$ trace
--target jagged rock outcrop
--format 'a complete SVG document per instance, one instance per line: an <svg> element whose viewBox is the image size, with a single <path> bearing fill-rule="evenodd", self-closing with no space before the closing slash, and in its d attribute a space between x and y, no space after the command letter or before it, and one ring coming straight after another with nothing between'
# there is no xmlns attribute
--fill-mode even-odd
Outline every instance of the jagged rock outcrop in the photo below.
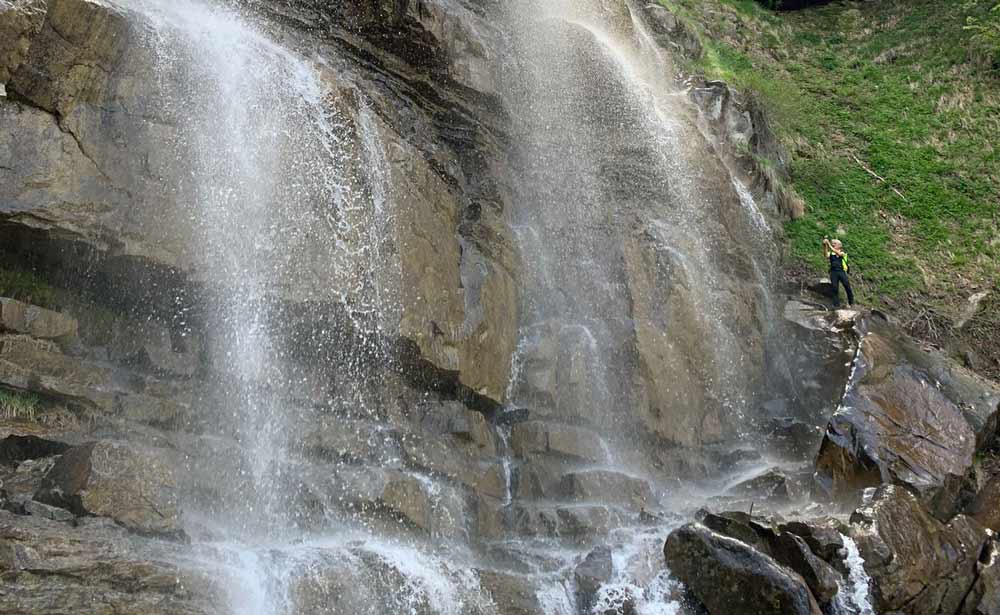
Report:
<svg viewBox="0 0 1000 615"><path fill-rule="evenodd" d="M664 553L671 571L685 584L712 615L737 614L796 614L819 615L820 609L802 578L798 574L783 567L770 557L738 541L716 533L699 524L688 524L670 534L664 546Z"/></svg>
<svg viewBox="0 0 1000 615"><path fill-rule="evenodd" d="M819 484L828 495L835 498L857 497L861 488L889 484L903 485L919 494L922 502L940 519L948 519L955 512L960 488L972 468L975 452L995 435L1000 405L1000 390L975 376L938 353L926 351L875 316L861 323L861 347L854 373L837 413L832 417L816 463Z"/></svg>
<svg viewBox="0 0 1000 615"><path fill-rule="evenodd" d="M984 554L987 565L992 559L989 533L971 518L959 514L945 524L934 518L909 491L899 486L887 485L877 490L870 503L855 511L851 518L852 532L865 562L865 568L874 581L877 611L882 612L900 611L912 615L926 615L948 613L961 613L966 597L979 580L980 556ZM985 578L980 586L984 591L991 580ZM979 604L974 598L970 604Z"/></svg>

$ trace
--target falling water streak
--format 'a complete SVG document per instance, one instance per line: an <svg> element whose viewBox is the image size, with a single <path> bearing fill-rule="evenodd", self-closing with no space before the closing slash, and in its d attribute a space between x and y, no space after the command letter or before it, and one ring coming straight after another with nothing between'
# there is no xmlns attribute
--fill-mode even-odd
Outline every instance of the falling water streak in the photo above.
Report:
<svg viewBox="0 0 1000 615"><path fill-rule="evenodd" d="M597 26L577 19L562 19L571 24L590 32L632 87L634 95L647 101L644 107L652 110L655 118L651 123L653 137L662 144L657 150L664 168L675 169L673 176L679 179L670 189L680 195L682 202L697 202L697 190L687 185L691 175L682 157L668 155L683 150L683 144L678 142L676 112L666 107L676 89L669 83L666 70L658 74L647 69L649 62L639 58L631 58L627 50L630 44L618 41ZM710 301L701 293L694 293L694 299L698 313L705 314L704 324L713 329L716 342L712 349L716 374L713 382L719 387L720 401L726 415L736 417L731 423L735 426L737 438L742 439L750 435L746 430L747 401L732 376L742 370L738 346L732 335L723 325L729 315L721 311L718 302ZM702 239L700 233L689 234L689 239L693 237L697 259L697 287L710 290L719 286L709 262L712 250ZM753 212L760 212L747 190L736 190L752 224L756 226L760 224ZM634 12L630 12L634 22L640 21ZM653 66L662 57L655 53ZM639 55L647 46L640 43ZM639 32L649 36L643 27ZM751 206L744 200L750 198ZM733 176L734 188L737 181Z"/></svg>
<svg viewBox="0 0 1000 615"><path fill-rule="evenodd" d="M847 588L842 587L836 597L835 602L838 615L876 615L871 602L870 595L871 579L864 567L864 561L860 554L856 543L851 537L843 535L845 562L848 568Z"/></svg>

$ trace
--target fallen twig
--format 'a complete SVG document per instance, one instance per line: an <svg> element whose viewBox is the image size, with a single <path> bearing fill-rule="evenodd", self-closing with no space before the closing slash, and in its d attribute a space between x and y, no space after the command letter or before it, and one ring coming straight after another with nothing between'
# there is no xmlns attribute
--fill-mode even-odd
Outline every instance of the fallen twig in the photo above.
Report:
<svg viewBox="0 0 1000 615"><path fill-rule="evenodd" d="M909 201L905 195L895 187L890 184L886 179L875 172L861 160L856 155L852 154L853 159L855 160L860 167L873 177L882 183L889 185L890 189L904 201L909 202Z"/></svg>

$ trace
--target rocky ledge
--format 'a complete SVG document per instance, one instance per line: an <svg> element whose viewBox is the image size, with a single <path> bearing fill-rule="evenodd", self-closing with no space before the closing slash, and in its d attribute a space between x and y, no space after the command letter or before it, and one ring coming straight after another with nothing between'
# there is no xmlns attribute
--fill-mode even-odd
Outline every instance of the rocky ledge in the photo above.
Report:
<svg viewBox="0 0 1000 615"><path fill-rule="evenodd" d="M831 417L817 454L812 479L801 482L805 488L811 484L813 502L801 512L752 516L751 512L700 512L698 519L670 533L663 551L670 571L685 584L689 597L713 615L816 613L826 612L984 615L997 613L1000 606L1000 544L996 536L1000 495L995 461L1000 390L934 349L923 348L879 315L845 311L831 312L795 301L785 313L799 327L826 335L854 337L857 343L849 377L837 411Z"/></svg>

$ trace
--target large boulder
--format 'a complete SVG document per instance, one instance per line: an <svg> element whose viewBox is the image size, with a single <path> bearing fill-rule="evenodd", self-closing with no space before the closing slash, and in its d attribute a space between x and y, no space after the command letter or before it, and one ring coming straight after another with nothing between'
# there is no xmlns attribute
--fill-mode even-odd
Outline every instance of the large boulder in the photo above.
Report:
<svg viewBox="0 0 1000 615"><path fill-rule="evenodd" d="M782 566L772 558L737 540L720 535L697 523L690 523L672 532L665 543L664 552L670 571L682 581L711 615L820 615L820 609L802 577Z"/></svg>
<svg viewBox="0 0 1000 615"><path fill-rule="evenodd" d="M89 515L110 518L127 528L140 533L176 536L183 534L177 498L177 485L172 468L164 455L153 449L140 449L133 445L116 441L100 441L73 448L62 455L49 471L35 495L35 499L48 504L68 509L78 515Z"/></svg>
<svg viewBox="0 0 1000 615"><path fill-rule="evenodd" d="M835 538L827 535L827 527L819 520L778 525L772 520L751 517L748 513L726 512L718 514L708 513L701 518L702 524L713 531L727 537L735 539L772 558L780 564L801 576L818 602L823 605L828 605L839 591L841 577L830 563L840 557L838 549L843 545L840 534L833 530ZM823 541L828 540L835 545L835 549L823 548ZM790 531L789 526L812 539L807 540L797 533ZM824 540L816 540L816 536L821 536Z"/></svg>
<svg viewBox="0 0 1000 615"><path fill-rule="evenodd" d="M851 517L851 532L864 560L864 567L874 582L875 606L878 612L900 611L912 615L928 615L957 612L977 580L980 557L989 538L988 532L971 518L959 514L946 524L934 518L908 490L895 485L880 487L868 505L858 509Z"/></svg>
<svg viewBox="0 0 1000 615"><path fill-rule="evenodd" d="M944 520L954 513L958 493L972 466L977 447L988 441L996 431L1000 389L978 378L939 354L924 350L879 318L871 318L861 325L864 335L853 375L838 410L830 420L816 463L819 486L831 497L841 499L857 498L860 489L887 483L905 485L916 492L932 513Z"/></svg>

